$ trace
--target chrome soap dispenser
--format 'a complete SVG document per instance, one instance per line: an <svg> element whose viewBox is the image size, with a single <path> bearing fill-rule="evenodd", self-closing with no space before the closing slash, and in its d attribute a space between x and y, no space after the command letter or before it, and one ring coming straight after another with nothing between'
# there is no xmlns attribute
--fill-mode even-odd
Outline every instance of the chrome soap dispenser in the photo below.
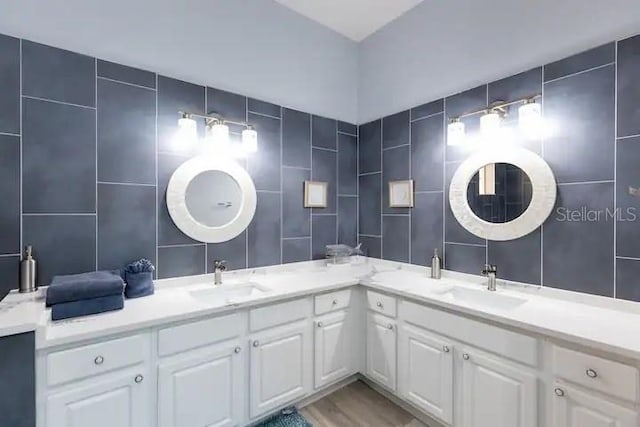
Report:
<svg viewBox="0 0 640 427"><path fill-rule="evenodd" d="M33 257L32 250L32 246L30 245L26 247L24 259L21 263L20 276L19 293L28 293L37 291L36 280L36 261Z"/></svg>
<svg viewBox="0 0 640 427"><path fill-rule="evenodd" d="M434 254L431 261L431 278L434 279L441 279L441 259L439 255L438 254L438 250L437 247L434 251Z"/></svg>

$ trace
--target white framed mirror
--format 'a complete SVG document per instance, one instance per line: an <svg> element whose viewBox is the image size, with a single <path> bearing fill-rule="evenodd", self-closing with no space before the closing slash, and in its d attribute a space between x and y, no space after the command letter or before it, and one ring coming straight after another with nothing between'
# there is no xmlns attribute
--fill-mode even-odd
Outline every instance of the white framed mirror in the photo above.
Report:
<svg viewBox="0 0 640 427"><path fill-rule="evenodd" d="M449 201L453 215L464 228L475 235L488 240L499 241L513 240L531 233L545 221L554 208L557 193L556 180L550 167L540 156L524 148L495 146L473 155L459 166L452 179L449 191Z"/></svg>
<svg viewBox="0 0 640 427"><path fill-rule="evenodd" d="M255 214L257 197L254 184L248 173L237 163L228 159L218 159L212 156L199 156L185 162L172 175L167 188L166 199L168 210L173 221L180 230L193 239L208 243L218 243L230 240L242 233L248 226Z"/></svg>

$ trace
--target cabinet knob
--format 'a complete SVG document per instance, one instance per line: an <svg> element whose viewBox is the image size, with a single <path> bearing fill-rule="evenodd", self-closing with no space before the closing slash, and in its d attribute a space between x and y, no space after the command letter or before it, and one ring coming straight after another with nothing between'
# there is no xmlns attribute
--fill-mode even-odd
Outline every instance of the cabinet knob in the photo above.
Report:
<svg viewBox="0 0 640 427"><path fill-rule="evenodd" d="M258 347L260 344L258 340L254 340L256 341L253 341L252 345L254 346L252 347Z"/></svg>
<svg viewBox="0 0 640 427"><path fill-rule="evenodd" d="M448 353L450 352L450 348L449 347L445 345L444 347L443 345L443 352Z"/></svg>
<svg viewBox="0 0 640 427"><path fill-rule="evenodd" d="M470 359L470 355L466 353L463 354L463 358L464 360L468 360Z"/></svg>
<svg viewBox="0 0 640 427"><path fill-rule="evenodd" d="M139 374L137 375L136 376L134 380L137 383L141 383L144 379L143 375Z"/></svg>
<svg viewBox="0 0 640 427"><path fill-rule="evenodd" d="M332 302L332 306L333 304L334 306L338 304L338 301L334 299Z"/></svg>
<svg viewBox="0 0 640 427"><path fill-rule="evenodd" d="M323 327L323 322L319 322L321 321L317 322L317 326L320 328Z"/></svg>
<svg viewBox="0 0 640 427"><path fill-rule="evenodd" d="M242 348L240 346L236 346L238 347L235 347L234 352L237 354L241 352Z"/></svg>
<svg viewBox="0 0 640 427"><path fill-rule="evenodd" d="M383 306L382 302L377 302L377 304L376 304L378 308L383 308Z"/></svg>
<svg viewBox="0 0 640 427"><path fill-rule="evenodd" d="M559 397L564 397L565 393L564 390L558 387L554 389L554 393Z"/></svg>
<svg viewBox="0 0 640 427"><path fill-rule="evenodd" d="M94 363L97 365L100 365L104 363L104 358L102 356L98 356L94 359Z"/></svg>
<svg viewBox="0 0 640 427"><path fill-rule="evenodd" d="M586 371L586 375L591 378L596 378L598 376L596 371L592 369L587 369Z"/></svg>
<svg viewBox="0 0 640 427"><path fill-rule="evenodd" d="M389 330L393 330L394 326L393 328L393 324L388 324L387 327Z"/></svg>

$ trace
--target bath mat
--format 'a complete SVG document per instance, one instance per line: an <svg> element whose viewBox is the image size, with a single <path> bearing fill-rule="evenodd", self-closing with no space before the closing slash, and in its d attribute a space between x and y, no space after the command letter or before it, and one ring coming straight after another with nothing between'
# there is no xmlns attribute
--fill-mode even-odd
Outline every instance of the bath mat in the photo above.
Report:
<svg viewBox="0 0 640 427"><path fill-rule="evenodd" d="M313 427L311 423L306 420L301 414L299 414L295 408L287 408L277 415L270 418L255 426L256 427Z"/></svg>

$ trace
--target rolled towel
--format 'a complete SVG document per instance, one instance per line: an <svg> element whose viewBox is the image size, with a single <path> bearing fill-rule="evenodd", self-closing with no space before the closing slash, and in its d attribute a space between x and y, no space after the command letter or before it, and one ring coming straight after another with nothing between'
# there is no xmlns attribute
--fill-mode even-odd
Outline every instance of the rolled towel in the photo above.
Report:
<svg viewBox="0 0 640 427"><path fill-rule="evenodd" d="M59 276L55 276L47 290L46 301L46 306L51 306L55 304L77 301L81 300L123 294L124 282L122 278L118 273L107 271L97 271L93 272L71 275Z"/></svg>
<svg viewBox="0 0 640 427"><path fill-rule="evenodd" d="M57 303L52 306L51 317L53 321L84 316L89 315L103 313L122 309L124 306L124 296L120 294L116 295L105 296L76 301Z"/></svg>
<svg viewBox="0 0 640 427"><path fill-rule="evenodd" d="M142 259L125 266L124 273L126 285L125 290L125 296L128 298L137 298L152 295L154 291L153 272L155 268L150 260Z"/></svg>

